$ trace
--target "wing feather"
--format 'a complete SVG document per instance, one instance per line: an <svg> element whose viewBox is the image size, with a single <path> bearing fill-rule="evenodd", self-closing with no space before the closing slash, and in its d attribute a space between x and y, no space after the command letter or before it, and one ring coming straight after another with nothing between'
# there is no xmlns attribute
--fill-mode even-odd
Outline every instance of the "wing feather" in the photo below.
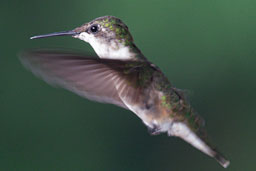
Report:
<svg viewBox="0 0 256 171"><path fill-rule="evenodd" d="M23 64L37 76L41 78L51 85L63 87L81 96L98 102L114 104L127 109L128 108L123 102L122 98L125 98L132 102L136 101L139 91L139 87L135 85L137 81L138 69L133 69L142 64L140 62L130 61L125 61L106 59L102 59L77 53L70 51L36 49L37 50L32 50L21 53L20 58Z"/></svg>

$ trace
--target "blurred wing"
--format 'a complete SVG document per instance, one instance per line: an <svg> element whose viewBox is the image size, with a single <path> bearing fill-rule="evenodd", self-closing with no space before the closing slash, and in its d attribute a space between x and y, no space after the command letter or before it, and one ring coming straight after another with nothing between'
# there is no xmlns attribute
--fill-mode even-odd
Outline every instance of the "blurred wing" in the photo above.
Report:
<svg viewBox="0 0 256 171"><path fill-rule="evenodd" d="M69 52L54 50L33 50L24 52L19 56L23 64L36 75L40 77L50 84L60 86L88 99L104 103L114 104L127 109L127 107L121 98L129 99L130 102L135 102L137 98L139 89L131 85L137 81L136 74L137 76L137 69L133 70L134 66L138 64L138 62L130 61L127 62L123 61L107 59L102 59ZM116 92L118 89L121 93ZM135 62L137 64L130 65Z"/></svg>

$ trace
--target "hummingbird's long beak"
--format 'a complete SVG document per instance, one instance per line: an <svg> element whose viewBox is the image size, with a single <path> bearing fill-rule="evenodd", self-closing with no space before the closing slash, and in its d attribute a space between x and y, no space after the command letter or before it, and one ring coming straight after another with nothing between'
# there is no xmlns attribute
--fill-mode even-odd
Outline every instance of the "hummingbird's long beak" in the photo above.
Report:
<svg viewBox="0 0 256 171"><path fill-rule="evenodd" d="M73 30L69 31L56 32L47 34L34 36L32 37L29 38L31 39L35 39L44 38L56 36L73 36L79 34L79 33Z"/></svg>

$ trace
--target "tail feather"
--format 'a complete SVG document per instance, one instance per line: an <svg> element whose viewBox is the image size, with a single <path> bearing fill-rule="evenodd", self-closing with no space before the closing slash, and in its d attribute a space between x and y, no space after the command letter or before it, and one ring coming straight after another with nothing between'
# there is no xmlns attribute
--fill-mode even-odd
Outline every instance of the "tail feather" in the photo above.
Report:
<svg viewBox="0 0 256 171"><path fill-rule="evenodd" d="M214 157L220 165L221 165L225 168L227 168L229 166L230 162L230 161L226 159L223 155L217 152L216 152L214 156Z"/></svg>
<svg viewBox="0 0 256 171"><path fill-rule="evenodd" d="M211 145L208 142L207 138L201 135L196 133L189 128L186 124L181 122L176 122L178 123L173 123L171 128L172 129L168 130L168 134L172 136L176 136L181 138L199 150L211 157L215 158L219 164L220 164L225 168L227 168L230 163L228 160Z"/></svg>

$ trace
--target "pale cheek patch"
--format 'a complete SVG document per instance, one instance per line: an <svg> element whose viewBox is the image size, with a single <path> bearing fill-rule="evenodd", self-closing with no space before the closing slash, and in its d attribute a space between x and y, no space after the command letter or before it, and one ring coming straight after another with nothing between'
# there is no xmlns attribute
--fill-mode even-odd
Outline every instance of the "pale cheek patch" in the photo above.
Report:
<svg viewBox="0 0 256 171"><path fill-rule="evenodd" d="M91 35L85 32L83 32L78 35L74 37L77 38L86 42L90 43L94 37Z"/></svg>

